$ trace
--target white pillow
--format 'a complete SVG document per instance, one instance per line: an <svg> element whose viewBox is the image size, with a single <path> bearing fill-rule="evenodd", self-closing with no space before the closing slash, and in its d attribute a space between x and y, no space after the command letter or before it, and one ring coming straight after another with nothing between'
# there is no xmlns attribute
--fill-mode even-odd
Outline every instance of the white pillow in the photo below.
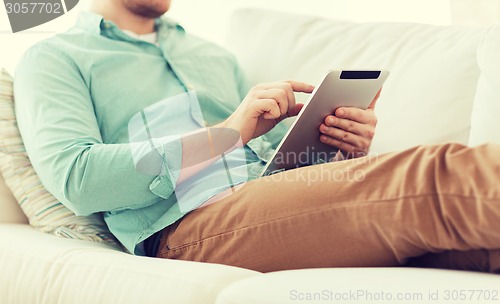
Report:
<svg viewBox="0 0 500 304"><path fill-rule="evenodd" d="M474 146L490 142L500 144L500 77L499 73L500 69L500 24L491 28L486 35L478 51L478 63L481 70L481 74L478 85L472 116L472 124L469 145Z"/></svg>
<svg viewBox="0 0 500 304"><path fill-rule="evenodd" d="M382 153L406 148L417 145L450 142L468 143L472 105L479 76L479 70L476 63L476 51L486 29L455 27L443 27L419 24L399 23L354 23L328 20L319 18L252 9L236 11L231 20L228 44L243 66L252 83L290 79L317 83L328 69L375 69L384 68L391 71L391 75L387 81L377 107L379 124L371 151Z"/></svg>

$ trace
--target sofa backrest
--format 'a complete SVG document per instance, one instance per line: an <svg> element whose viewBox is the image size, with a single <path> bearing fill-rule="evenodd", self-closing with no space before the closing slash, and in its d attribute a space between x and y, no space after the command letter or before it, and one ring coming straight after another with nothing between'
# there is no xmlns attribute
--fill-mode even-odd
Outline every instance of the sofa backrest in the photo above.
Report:
<svg viewBox="0 0 500 304"><path fill-rule="evenodd" d="M500 144L500 78L498 74L500 67L500 25L495 25L488 30L478 49L478 63L481 70L481 74L478 84L471 121L472 125L469 146L475 146L490 143Z"/></svg>
<svg viewBox="0 0 500 304"><path fill-rule="evenodd" d="M254 9L244 9L234 13L229 25L228 47L233 51L245 70L251 84L288 79L302 80L316 84L329 69L387 69L392 71L377 105L379 124L371 151L380 153L404 149L415 145L451 142L468 143L471 121L471 113L479 72L476 57L476 50L486 30L480 28L450 27L405 23L356 23Z"/></svg>

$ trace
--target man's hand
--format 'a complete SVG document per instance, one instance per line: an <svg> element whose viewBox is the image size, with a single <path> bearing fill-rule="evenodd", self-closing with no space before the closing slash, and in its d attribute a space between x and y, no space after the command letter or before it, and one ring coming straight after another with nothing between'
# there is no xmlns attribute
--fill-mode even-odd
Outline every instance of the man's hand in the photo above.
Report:
<svg viewBox="0 0 500 304"><path fill-rule="evenodd" d="M375 133L375 129L377 124L377 118L374 111L376 103L380 95L380 90L369 107L365 110L356 108L346 107L339 108L335 111L334 115L330 115L325 118L324 122L320 127L320 140L325 143L340 149L344 158L354 158L364 156L368 154ZM342 159L342 157L334 159Z"/></svg>
<svg viewBox="0 0 500 304"><path fill-rule="evenodd" d="M306 83L294 81L279 82L260 84L252 88L235 112L225 121L218 126L221 127L231 128L239 132L243 145L252 139L262 135L274 128L276 124L288 117L296 116L302 108L304 104L296 104L294 92L312 93L315 87Z"/></svg>

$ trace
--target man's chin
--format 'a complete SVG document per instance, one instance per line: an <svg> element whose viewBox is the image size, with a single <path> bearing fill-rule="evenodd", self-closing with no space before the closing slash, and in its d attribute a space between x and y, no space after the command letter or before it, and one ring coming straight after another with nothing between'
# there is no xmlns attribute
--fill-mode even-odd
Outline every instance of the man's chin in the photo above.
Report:
<svg viewBox="0 0 500 304"><path fill-rule="evenodd" d="M158 18L165 14L168 10L169 9L163 10L158 10L151 8L134 8L132 11L137 15L147 18Z"/></svg>
<svg viewBox="0 0 500 304"><path fill-rule="evenodd" d="M160 17L166 13L169 9L170 5L170 1L166 0L158 1L151 1L129 0L125 2L127 8L135 14L147 18L156 18Z"/></svg>

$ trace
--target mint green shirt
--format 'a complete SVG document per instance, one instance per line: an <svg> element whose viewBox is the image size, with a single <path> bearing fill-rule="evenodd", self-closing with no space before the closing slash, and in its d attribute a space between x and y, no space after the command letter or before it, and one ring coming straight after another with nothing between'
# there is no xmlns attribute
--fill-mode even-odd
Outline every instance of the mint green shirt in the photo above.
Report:
<svg viewBox="0 0 500 304"><path fill-rule="evenodd" d="M138 113L163 100L191 91L196 92L203 119L191 117L201 125L210 126L223 121L236 109L248 90L243 74L234 57L220 47L190 35L179 25L165 18L157 19L158 45L135 39L124 33L112 23L93 13L82 13L75 28L39 43L26 52L16 71L15 84L16 112L19 128L33 166L46 188L66 206L78 215L102 214L110 230L129 252L144 256L142 242L151 235L178 220L189 212L179 207L175 194L176 186L171 174L160 174L153 176L136 169L129 142L129 121ZM250 156L249 179L254 179L286 130L285 125L280 125L271 132L248 143L244 151ZM171 170L170 159L182 157L182 146L160 148L164 162L160 171Z"/></svg>

